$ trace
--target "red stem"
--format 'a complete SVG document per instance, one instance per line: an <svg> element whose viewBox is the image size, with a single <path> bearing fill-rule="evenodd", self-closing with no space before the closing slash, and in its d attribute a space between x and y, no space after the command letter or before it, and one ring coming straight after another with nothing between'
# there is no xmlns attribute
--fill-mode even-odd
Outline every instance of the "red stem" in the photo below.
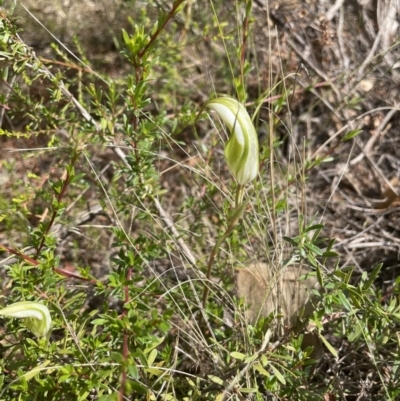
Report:
<svg viewBox="0 0 400 401"><path fill-rule="evenodd" d="M146 53L155 41L169 20L173 17L176 12L178 7L182 4L184 0L178 0L173 4L172 8L162 23L150 39L147 45L138 53L137 57L133 57L133 63L135 70L135 78L137 85L143 78L143 71L141 65L141 60ZM123 401L127 377L126 367L123 363L121 374L121 384L119 392L119 401ZM125 363L129 354L128 333L125 329L123 337L122 354ZM128 284L126 284L124 288L124 303L128 304L130 301ZM134 113L133 120L133 126L136 133L138 131L139 119ZM132 144L135 154L136 162L139 162L139 151L136 143L134 141ZM131 281L132 273L132 268L129 268L126 275L127 282ZM135 99L132 99L132 103L135 109L136 105ZM126 316L127 310L124 309L122 316Z"/></svg>
<svg viewBox="0 0 400 401"><path fill-rule="evenodd" d="M173 4L172 8L163 22L157 29L156 31L151 38L149 42L142 51L140 51L138 55L141 59L143 56L149 48L155 41L165 26L174 15L175 14L177 9L185 0L179 0Z"/></svg>
<svg viewBox="0 0 400 401"><path fill-rule="evenodd" d="M119 392L119 401L123 401L127 377L126 367L123 364L121 375L121 384ZM122 355L125 362L129 356L128 334L126 330L124 330L123 342L122 347ZM125 285L124 292L125 296L124 297L124 302L125 304L129 303L130 299L129 294L129 289L128 285ZM130 267L127 272L126 279L131 281L132 273L132 268ZM126 316L128 310L124 309L121 316Z"/></svg>
<svg viewBox="0 0 400 401"><path fill-rule="evenodd" d="M50 231L53 225L57 215L57 210L53 210L53 212L50 220L44 233L43 234L40 244L37 249L35 254L35 258L37 258L41 251L44 245L46 237ZM63 197L70 183L70 179L71 179L69 172L67 171L66 177L64 181L61 189L59 193L56 198L59 205L60 202L61 203ZM78 154L75 154L72 159L71 162L71 166L75 166L74 165L78 157Z"/></svg>

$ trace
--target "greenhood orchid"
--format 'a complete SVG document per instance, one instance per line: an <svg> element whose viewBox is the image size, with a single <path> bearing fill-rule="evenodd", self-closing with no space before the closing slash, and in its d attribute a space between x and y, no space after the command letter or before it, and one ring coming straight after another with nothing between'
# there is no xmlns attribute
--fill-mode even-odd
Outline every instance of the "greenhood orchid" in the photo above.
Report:
<svg viewBox="0 0 400 401"><path fill-rule="evenodd" d="M44 305L40 303L36 302L26 301L22 301L10 305L0 310L0 316L5 316L19 318L23 319L26 326L35 336L40 337L46 337L50 331L51 327L52 320L48 308Z"/></svg>
<svg viewBox="0 0 400 401"><path fill-rule="evenodd" d="M206 107L216 112L219 117L227 126L232 133L225 147L225 156L229 169L239 185L243 186L255 179L259 171L259 147L257 133L250 117L244 106L235 99L230 97L219 97L208 102Z"/></svg>

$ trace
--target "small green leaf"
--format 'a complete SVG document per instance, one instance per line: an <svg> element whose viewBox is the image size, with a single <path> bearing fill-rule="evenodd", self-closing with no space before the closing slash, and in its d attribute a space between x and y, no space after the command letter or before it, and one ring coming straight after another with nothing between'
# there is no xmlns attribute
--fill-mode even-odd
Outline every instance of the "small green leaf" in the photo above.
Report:
<svg viewBox="0 0 400 401"><path fill-rule="evenodd" d="M305 247L312 252L319 256L321 256L323 255L323 251L319 248L313 244L311 244L305 243Z"/></svg>
<svg viewBox="0 0 400 401"><path fill-rule="evenodd" d="M217 384L222 386L224 383L224 381L220 378L216 376L212 375L208 375L207 377L213 382Z"/></svg>
<svg viewBox="0 0 400 401"><path fill-rule="evenodd" d="M272 364L270 364L270 366L272 369L275 375L280 382L284 385L286 385L286 381L284 377L278 369Z"/></svg>
<svg viewBox="0 0 400 401"><path fill-rule="evenodd" d="M363 288L364 290L369 289L378 276L380 272L381 268L383 264L381 263L374 267L372 271L369 273L369 277L367 281L363 283Z"/></svg>
<svg viewBox="0 0 400 401"><path fill-rule="evenodd" d="M140 394L146 394L148 393L148 389L143 385L137 382L131 382L130 385L132 388L132 390L138 392Z"/></svg>
<svg viewBox="0 0 400 401"><path fill-rule="evenodd" d="M335 257L339 257L339 253L332 251L324 251L322 255L324 258Z"/></svg>
<svg viewBox="0 0 400 401"><path fill-rule="evenodd" d="M285 236L283 236L283 239L290 244L294 246L297 246L298 245L298 241L296 241L289 237Z"/></svg>
<svg viewBox="0 0 400 401"><path fill-rule="evenodd" d="M290 356L286 355L282 355L274 353L269 353L269 356L274 358L275 359L285 360L288 361L292 361L293 358ZM265 366L265 364L262 365Z"/></svg>
<svg viewBox="0 0 400 401"><path fill-rule="evenodd" d="M232 358L240 360L244 360L246 357L246 355L242 353L238 352L231 352L230 355Z"/></svg>
<svg viewBox="0 0 400 401"><path fill-rule="evenodd" d="M159 376L164 373L164 371L160 369L154 368L144 368L145 372L149 373L155 376Z"/></svg>
<svg viewBox="0 0 400 401"><path fill-rule="evenodd" d="M320 266L318 265L316 269L317 278L319 283L322 288L324 288L324 283L322 274Z"/></svg>
<svg viewBox="0 0 400 401"><path fill-rule="evenodd" d="M98 318L99 319L94 319L91 323L94 325L102 325L106 323L107 321L106 319Z"/></svg>
<svg viewBox="0 0 400 401"><path fill-rule="evenodd" d="M349 302L347 298L343 293L342 291L338 291L337 294L337 296L339 300L341 305L345 307L348 311L351 311L352 309L352 307Z"/></svg>
<svg viewBox="0 0 400 401"><path fill-rule="evenodd" d="M253 368L258 371L258 372L266 377L269 377L270 376L269 372L265 370L263 366L260 365L262 364L256 364L252 366L254 367Z"/></svg>
<svg viewBox="0 0 400 401"><path fill-rule="evenodd" d="M158 352L156 349L153 349L150 353L148 357L147 362L148 366L151 366L154 362L157 356Z"/></svg>
<svg viewBox="0 0 400 401"><path fill-rule="evenodd" d="M100 401L117 401L118 399L118 393L114 393L110 395L103 395L97 400Z"/></svg>
<svg viewBox="0 0 400 401"><path fill-rule="evenodd" d="M357 130L352 130L345 134L341 140L341 142L344 142L349 140L352 139L357 136L364 131L360 130L361 129L355 129Z"/></svg>
<svg viewBox="0 0 400 401"><path fill-rule="evenodd" d="M161 337L161 338L155 340L149 347L145 348L144 353L145 354L146 354L153 350L157 347L164 341L165 337Z"/></svg>
<svg viewBox="0 0 400 401"><path fill-rule="evenodd" d="M71 375L69 374L65 374L67 375L61 375L58 379L58 383L67 382L65 381L71 380Z"/></svg>
<svg viewBox="0 0 400 401"><path fill-rule="evenodd" d="M120 354L122 353L115 352L111 352L111 354L110 355L112 360L118 363L123 363L124 361L124 359L122 355Z"/></svg>
<svg viewBox="0 0 400 401"><path fill-rule="evenodd" d="M306 233L312 231L317 230L321 231L320 230L325 227L324 226L323 224L314 224L316 225L312 225L308 227L305 227L307 228L303 231Z"/></svg>
<svg viewBox="0 0 400 401"><path fill-rule="evenodd" d="M257 389L255 388L243 388L239 389L239 392L242 393L256 393L257 391Z"/></svg>
<svg viewBox="0 0 400 401"><path fill-rule="evenodd" d="M48 360L46 361L45 361L40 365L34 368L23 375L24 379L28 381L37 375L42 371L46 369L44 368L51 362Z"/></svg>
<svg viewBox="0 0 400 401"><path fill-rule="evenodd" d="M122 33L123 39L126 45L128 45L130 41L130 38L128 34L125 30L126 29L122 29Z"/></svg>
<svg viewBox="0 0 400 401"><path fill-rule="evenodd" d="M337 352L332 346L325 338L323 335L319 334L319 336L322 341L327 348L335 358L338 358L338 356Z"/></svg>
<svg viewBox="0 0 400 401"><path fill-rule="evenodd" d="M129 365L128 366L128 371L130 375L134 380L138 380L139 376L138 370L136 364L131 364Z"/></svg>

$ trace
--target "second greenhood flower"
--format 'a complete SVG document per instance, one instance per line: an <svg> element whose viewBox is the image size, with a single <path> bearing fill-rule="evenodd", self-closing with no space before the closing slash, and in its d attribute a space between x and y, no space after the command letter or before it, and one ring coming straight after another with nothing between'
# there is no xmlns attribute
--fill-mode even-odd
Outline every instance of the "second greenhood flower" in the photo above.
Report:
<svg viewBox="0 0 400 401"><path fill-rule="evenodd" d="M5 316L19 318L23 319L26 326L35 336L40 337L45 337L49 332L51 328L52 319L49 311L47 307L41 303L28 301L22 301L10 305L0 310L0 316Z"/></svg>
<svg viewBox="0 0 400 401"><path fill-rule="evenodd" d="M231 135L225 147L225 156L229 169L239 185L244 185L254 180L259 172L259 147L257 133L250 117L244 106L235 99L230 97L219 97L208 102L206 107L216 112L221 120L226 124L231 133Z"/></svg>

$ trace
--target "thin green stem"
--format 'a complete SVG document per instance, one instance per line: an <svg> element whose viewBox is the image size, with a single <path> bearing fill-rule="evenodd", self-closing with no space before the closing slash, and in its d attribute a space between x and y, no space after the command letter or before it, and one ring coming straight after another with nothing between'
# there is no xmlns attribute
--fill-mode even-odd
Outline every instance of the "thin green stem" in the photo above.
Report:
<svg viewBox="0 0 400 401"><path fill-rule="evenodd" d="M237 184L235 199L235 209L236 209L242 204L243 200L244 190L244 186L239 184Z"/></svg>
<svg viewBox="0 0 400 401"><path fill-rule="evenodd" d="M249 200L243 201L244 186L240 185L237 185L235 199L235 208L229 220L228 226L224 234L222 234L211 251L209 259L207 264L206 281L204 285L202 302L203 308L205 308L209 292L208 281L210 280L212 267L217 256L220 248L223 243L226 239L232 232L234 228L237 224L245 209L247 205Z"/></svg>
<svg viewBox="0 0 400 401"><path fill-rule="evenodd" d="M212 266L213 266L214 261L218 254L219 250L220 247L226 238L227 236L227 232L219 238L212 250L209 258L207 266L206 281L204 284L202 303L204 309L205 308L209 292L208 282L210 279Z"/></svg>

